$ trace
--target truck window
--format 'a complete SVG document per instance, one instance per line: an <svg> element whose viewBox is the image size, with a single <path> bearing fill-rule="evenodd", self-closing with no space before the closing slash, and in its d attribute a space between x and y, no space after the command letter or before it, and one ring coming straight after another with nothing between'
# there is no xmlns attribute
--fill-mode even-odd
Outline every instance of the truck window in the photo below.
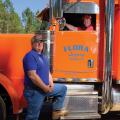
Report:
<svg viewBox="0 0 120 120"><path fill-rule="evenodd" d="M75 31L83 30L82 31L86 30L95 31L96 29L96 14L84 14L70 13L64 13L64 15L63 15L66 20L66 24L64 30L68 30L72 31L76 30Z"/></svg>

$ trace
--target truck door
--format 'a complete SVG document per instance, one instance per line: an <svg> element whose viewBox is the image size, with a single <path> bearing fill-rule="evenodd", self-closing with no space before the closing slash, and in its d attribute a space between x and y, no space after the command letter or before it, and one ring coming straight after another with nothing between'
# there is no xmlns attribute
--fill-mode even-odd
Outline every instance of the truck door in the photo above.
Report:
<svg viewBox="0 0 120 120"><path fill-rule="evenodd" d="M68 23L78 27L79 27L79 24L81 28L82 24L77 20L83 17L81 16L87 15L91 15L93 20L94 28L92 31L81 30L77 31L70 31L66 30L58 31L55 32L54 40L53 55L53 77L58 78L77 78L77 80L78 82L83 81L89 82L94 81L98 81L97 75L98 73L98 67L97 69L98 63L98 53L99 33L99 28L98 30L99 22L99 8L96 3L79 2L72 6L68 5L64 6L64 11L63 15Z"/></svg>

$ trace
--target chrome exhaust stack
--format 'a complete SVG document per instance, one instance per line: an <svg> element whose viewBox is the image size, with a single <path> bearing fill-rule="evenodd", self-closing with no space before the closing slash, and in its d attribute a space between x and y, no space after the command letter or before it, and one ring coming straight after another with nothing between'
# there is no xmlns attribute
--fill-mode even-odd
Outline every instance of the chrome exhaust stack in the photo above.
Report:
<svg viewBox="0 0 120 120"><path fill-rule="evenodd" d="M41 37L44 42L44 44L43 53L47 55L49 61L50 71L52 72L53 67L52 69L53 63L52 59L53 57L53 44L54 36L54 32L53 31L45 30L41 30L37 32L36 31L36 36L37 34L41 35Z"/></svg>
<svg viewBox="0 0 120 120"><path fill-rule="evenodd" d="M106 0L106 13L105 15L106 19L105 23L106 21L106 26L105 30L106 38L105 59L105 66L104 77L104 81L102 89L102 98L103 96L102 103L102 113L104 114L108 112L109 112L110 108L111 110L112 104L112 52L113 36L113 30L114 14L114 0Z"/></svg>
<svg viewBox="0 0 120 120"><path fill-rule="evenodd" d="M63 16L63 0L50 0L50 21L53 17L58 18L62 18Z"/></svg>

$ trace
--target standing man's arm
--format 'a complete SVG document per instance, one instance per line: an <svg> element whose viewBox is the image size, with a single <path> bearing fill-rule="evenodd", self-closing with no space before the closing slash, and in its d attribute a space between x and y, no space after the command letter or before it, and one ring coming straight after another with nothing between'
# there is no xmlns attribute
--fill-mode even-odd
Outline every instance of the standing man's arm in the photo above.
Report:
<svg viewBox="0 0 120 120"><path fill-rule="evenodd" d="M44 83L41 79L36 73L36 70L29 70L27 73L29 78L31 79L33 83L41 89L46 93L49 92L49 86L45 84Z"/></svg>

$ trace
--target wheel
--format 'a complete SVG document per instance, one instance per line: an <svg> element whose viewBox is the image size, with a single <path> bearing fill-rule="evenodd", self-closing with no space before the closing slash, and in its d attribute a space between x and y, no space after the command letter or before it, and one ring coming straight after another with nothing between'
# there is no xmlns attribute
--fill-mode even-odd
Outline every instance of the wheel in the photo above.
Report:
<svg viewBox="0 0 120 120"><path fill-rule="evenodd" d="M6 120L6 107L5 103L0 95L0 120Z"/></svg>

